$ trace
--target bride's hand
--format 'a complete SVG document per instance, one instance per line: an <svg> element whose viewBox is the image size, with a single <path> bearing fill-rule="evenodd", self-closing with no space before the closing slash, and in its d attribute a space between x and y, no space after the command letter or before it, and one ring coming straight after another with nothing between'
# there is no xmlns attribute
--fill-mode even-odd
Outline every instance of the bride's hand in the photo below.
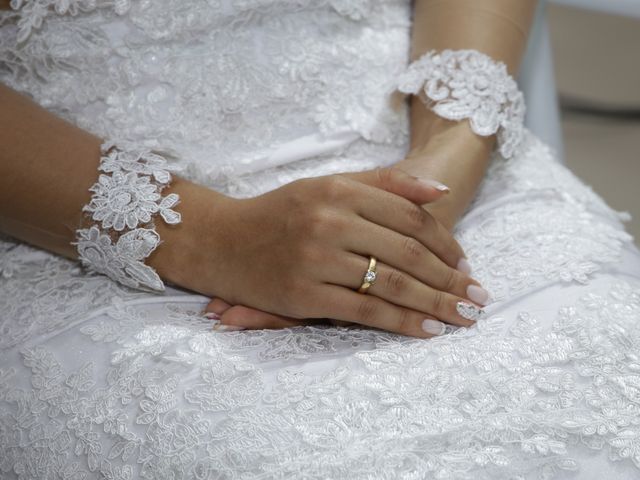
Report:
<svg viewBox="0 0 640 480"><path fill-rule="evenodd" d="M441 196L442 190L421 186L414 179L397 168L393 168L303 180L307 185L291 197L269 202L268 212L285 211L289 216L286 229L277 228L277 251L266 259L260 245L267 245L274 240L267 232L273 232L280 220L265 217L265 234L248 255L256 259L257 269L253 272L254 278L262 275L281 278L285 284L274 282L262 289L272 301L264 310L277 313L260 312L260 307L250 308L238 305L225 312L225 322L252 328L274 328L299 325L301 318L324 318L339 319L415 336L429 336L443 331L444 325L438 321L467 326L473 324L457 312L456 304L471 297L481 304L487 297L477 283L455 267L464 266L462 250L449 233L420 206ZM369 253L379 259L378 280L365 295L356 292L368 263ZM254 224L248 217L262 209L247 204L248 208L235 217L245 219L243 225ZM219 299L208 305L208 310L220 312L229 305ZM249 305L226 296L217 289L215 294L235 304ZM286 202L282 210L277 206L281 200ZM280 256L275 267L272 261Z"/></svg>
<svg viewBox="0 0 640 480"><path fill-rule="evenodd" d="M423 139L416 135L416 140L407 157L396 165L405 172L425 178L437 178L444 181L452 187L452 193L436 201L422 206L441 225L451 232L457 221L473 198L487 167L490 153L494 145L494 139L489 137L480 137L474 134L465 122L454 122L446 121L424 110L427 126ZM248 328L252 329L271 328L285 328L311 323L310 319L303 320L265 312L239 304L231 305L221 298L216 296L206 307L206 311L219 318L224 328ZM347 322L330 319L326 319L333 324L343 325Z"/></svg>

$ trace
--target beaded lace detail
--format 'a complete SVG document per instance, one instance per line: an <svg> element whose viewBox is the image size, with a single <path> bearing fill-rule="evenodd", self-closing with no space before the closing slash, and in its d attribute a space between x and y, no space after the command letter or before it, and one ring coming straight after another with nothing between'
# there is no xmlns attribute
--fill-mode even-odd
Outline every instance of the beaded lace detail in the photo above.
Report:
<svg viewBox="0 0 640 480"><path fill-rule="evenodd" d="M475 50L444 50L440 52L429 51L410 64L407 69L398 79L398 90L404 93L417 94L437 114L450 120L469 120L472 130L479 135L486 136L497 133L499 151L506 158L512 157L523 136L523 127L525 108L524 98L515 81L508 73L504 63L495 61L487 55Z"/></svg>
<svg viewBox="0 0 640 480"><path fill-rule="evenodd" d="M112 142L104 142L101 149L103 155L100 161L98 182L89 189L93 194L89 203L83 209L96 224L88 228L77 229L77 244L80 262L91 270L104 274L116 281L133 288L146 288L160 291L164 290L164 284L153 268L144 264L144 260L156 249L161 239L153 227L152 217L158 213L167 224L175 225L181 221L180 214L171 209L179 203L179 195L172 193L163 197L160 192L172 181L164 157L145 149L129 147L124 149Z"/></svg>

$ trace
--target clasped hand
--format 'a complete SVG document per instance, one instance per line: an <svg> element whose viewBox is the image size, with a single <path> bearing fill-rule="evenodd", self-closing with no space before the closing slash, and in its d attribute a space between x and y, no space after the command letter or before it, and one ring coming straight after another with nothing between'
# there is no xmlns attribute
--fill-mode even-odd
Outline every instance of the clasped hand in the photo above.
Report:
<svg viewBox="0 0 640 480"><path fill-rule="evenodd" d="M477 311L489 296L470 275L463 250L448 230L420 205L439 200L447 192L435 182L416 178L395 166L363 172L339 174L298 180L257 197L231 201L231 214L226 217L222 236L217 237L226 247L217 265L216 299L207 306L207 311L222 313L224 324L248 328L278 328L312 323L321 319L359 324L407 335L425 338L445 332L445 325L470 326L474 323L465 311ZM377 279L365 295L358 292L371 255L377 258Z"/></svg>

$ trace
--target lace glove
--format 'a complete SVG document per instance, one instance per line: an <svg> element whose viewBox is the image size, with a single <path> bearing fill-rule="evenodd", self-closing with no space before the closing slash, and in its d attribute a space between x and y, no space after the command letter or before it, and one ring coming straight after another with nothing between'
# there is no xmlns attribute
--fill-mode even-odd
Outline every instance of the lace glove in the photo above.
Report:
<svg viewBox="0 0 640 480"><path fill-rule="evenodd" d="M101 145L100 175L97 182L90 189L93 194L88 204L82 207L92 225L88 228L81 228L76 231L76 244L80 262L90 270L101 273L122 284L136 289L164 291L164 284L154 269L143 262L156 248L160 242L160 238L154 227L153 218L158 213L167 224L178 224L181 220L181 214L171 209L179 203L179 196L174 193L162 197L161 192L172 180L165 157L147 149L106 142Z"/></svg>
<svg viewBox="0 0 640 480"><path fill-rule="evenodd" d="M491 57L476 50L447 50L438 53L434 50L429 51L410 64L406 71L401 74L397 82L397 89L406 94L418 94L422 101L438 115L450 120L458 120L469 119L471 128L477 135L488 136L497 133L498 150L504 158L509 158L513 156L523 136L523 125L525 110L524 98L515 81L508 73L505 63L495 61Z"/></svg>

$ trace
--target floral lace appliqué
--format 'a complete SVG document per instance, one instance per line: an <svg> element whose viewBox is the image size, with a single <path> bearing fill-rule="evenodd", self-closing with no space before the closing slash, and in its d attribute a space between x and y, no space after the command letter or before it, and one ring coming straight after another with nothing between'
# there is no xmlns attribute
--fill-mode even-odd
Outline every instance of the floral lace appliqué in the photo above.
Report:
<svg viewBox="0 0 640 480"><path fill-rule="evenodd" d="M22 479L97 474L110 478L205 478L254 479L274 476L316 478L439 478L443 479L562 478L562 473L581 469L572 454L576 449L607 450L608 458L640 467L638 449L640 404L637 352L640 348L640 298L638 282L616 282L607 293L598 288L578 287L581 293L545 321L524 310L515 316L492 316L475 327L428 341L372 330L308 327L271 331L212 333L203 318L195 321L189 306L167 305L171 320L158 313L144 315L122 302L115 302L102 320L84 326L73 347L99 352L117 342L123 350L112 350L111 363L98 366L98 360L69 359L45 344L21 348L22 367L0 368L0 470ZM276 342L285 347L275 372L256 352ZM355 338L366 331L367 345L348 347L349 337ZM310 363L287 366L304 349Z"/></svg>
<svg viewBox="0 0 640 480"><path fill-rule="evenodd" d="M160 291L164 290L164 284L153 268L144 264L144 260L156 249L161 240L152 224L152 216L158 212L166 224L178 224L181 220L180 214L171 209L179 202L179 196L174 193L162 197L160 191L170 183L171 177L162 157L145 149L122 148L110 142L102 144L102 154L99 170L106 173L100 175L97 183L90 188L93 194L89 203L83 208L101 228L96 225L77 230L77 248L82 264L93 271L102 273L123 284L133 288L147 288ZM145 224L148 228L140 227Z"/></svg>
<svg viewBox="0 0 640 480"><path fill-rule="evenodd" d="M495 61L487 55L475 50L444 50L440 52L432 51L428 52L410 64L405 72L398 78L398 90L404 93L416 94L439 115L450 120L469 119L472 130L479 135L486 136L498 133L499 152L506 158L512 157L522 138L525 109L524 98L515 81L508 73L504 63Z"/></svg>

